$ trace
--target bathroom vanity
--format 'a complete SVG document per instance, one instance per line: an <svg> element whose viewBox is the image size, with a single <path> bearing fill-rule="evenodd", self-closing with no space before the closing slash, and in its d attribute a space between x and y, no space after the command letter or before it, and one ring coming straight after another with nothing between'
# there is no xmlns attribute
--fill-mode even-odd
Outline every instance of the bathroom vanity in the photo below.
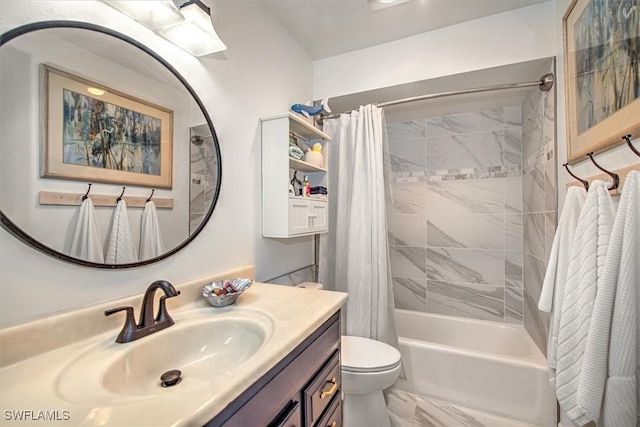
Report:
<svg viewBox="0 0 640 427"><path fill-rule="evenodd" d="M342 293L254 283L233 305L222 308L210 307L200 294L202 287L211 281L234 277L252 277L253 269L247 268L174 285L182 294L165 302L175 325L132 342L122 344L114 342L124 322L124 315L105 316L103 311L120 306L134 306L137 318L142 294L17 325L0 330L0 404L4 425L27 425L26 421L47 421L47 425L70 425L279 426L341 426L340 373L340 309L346 301L346 294ZM182 370L182 381L171 387L160 387L160 377L163 372L174 369Z"/></svg>

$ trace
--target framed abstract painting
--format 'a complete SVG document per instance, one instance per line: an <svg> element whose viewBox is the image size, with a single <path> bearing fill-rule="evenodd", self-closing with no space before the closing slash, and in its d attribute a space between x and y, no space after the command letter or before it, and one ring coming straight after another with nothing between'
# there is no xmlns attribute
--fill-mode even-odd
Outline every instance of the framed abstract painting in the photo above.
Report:
<svg viewBox="0 0 640 427"><path fill-rule="evenodd" d="M590 152L602 152L623 143L622 137L630 133L634 139L640 135L640 0L574 0L563 17L565 68L565 89L567 116L567 155L569 163L575 163L586 159L586 154Z"/></svg>
<svg viewBox="0 0 640 427"><path fill-rule="evenodd" d="M47 65L42 65L42 117L45 123L41 159L43 177L167 188L172 188L173 116L172 111L105 86Z"/></svg>

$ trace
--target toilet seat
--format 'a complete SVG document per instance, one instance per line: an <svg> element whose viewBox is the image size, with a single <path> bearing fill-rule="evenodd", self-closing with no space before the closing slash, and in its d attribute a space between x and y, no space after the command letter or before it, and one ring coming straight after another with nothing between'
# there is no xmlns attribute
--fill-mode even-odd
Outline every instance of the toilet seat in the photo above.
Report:
<svg viewBox="0 0 640 427"><path fill-rule="evenodd" d="M395 348L385 343L366 338L354 336L341 336L341 362L343 371L353 372L368 373L385 371L394 369L400 365L401 359L400 352Z"/></svg>

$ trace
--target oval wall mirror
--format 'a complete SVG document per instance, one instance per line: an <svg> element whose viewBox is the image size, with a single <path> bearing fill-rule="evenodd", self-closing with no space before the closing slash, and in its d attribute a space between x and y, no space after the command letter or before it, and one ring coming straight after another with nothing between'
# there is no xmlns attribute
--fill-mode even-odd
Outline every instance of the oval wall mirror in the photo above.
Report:
<svg viewBox="0 0 640 427"><path fill-rule="evenodd" d="M165 60L137 41L106 28L87 23L50 20L20 27L0 35L0 189L0 211L3 228L25 243L56 258L85 266L114 269L141 266L162 260L185 247L202 229L211 216L219 195L221 180L221 155L213 124L200 99L185 79ZM116 213L116 203L123 190L130 233L115 235L114 228L122 224ZM119 259L107 258L109 245L132 245L134 257ZM99 263L89 251L77 249L79 242L86 247L102 249L105 261ZM155 203L157 222L142 220L152 212L144 209L149 198ZM96 215L89 215L80 205L87 190ZM93 233L81 233L78 223L92 226ZM145 235L147 244L141 253L141 235ZM146 235L140 229L147 224Z"/></svg>

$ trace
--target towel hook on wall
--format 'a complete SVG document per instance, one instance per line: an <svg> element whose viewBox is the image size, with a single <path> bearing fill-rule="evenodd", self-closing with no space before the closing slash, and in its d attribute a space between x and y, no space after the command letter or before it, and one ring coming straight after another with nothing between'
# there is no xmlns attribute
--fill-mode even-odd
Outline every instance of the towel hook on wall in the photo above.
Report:
<svg viewBox="0 0 640 427"><path fill-rule="evenodd" d="M600 170L604 172L610 176L612 180L612 184L611 185L608 189L609 191L617 189L619 185L619 175L615 173L609 171L603 168L594 160L593 156L594 152L589 152L591 153L587 153L587 155L595 166Z"/></svg>
<svg viewBox="0 0 640 427"><path fill-rule="evenodd" d="M117 197L116 202L120 202L121 201L126 189L126 188L124 185L122 188L122 192L118 198Z"/></svg>
<svg viewBox="0 0 640 427"><path fill-rule="evenodd" d="M150 195L146 201L146 202L150 202L153 196L155 189L152 189L152 191Z"/></svg>
<svg viewBox="0 0 640 427"><path fill-rule="evenodd" d="M622 139L626 141L626 143L633 152L635 154L640 157L640 151L633 147L630 140L631 134L629 134L622 137Z"/></svg>
<svg viewBox="0 0 640 427"><path fill-rule="evenodd" d="M580 182L581 182L585 189L586 190L588 191L589 187L589 182L578 177L573 173L571 171L568 166L568 163L564 163L563 166L571 176Z"/></svg>
<svg viewBox="0 0 640 427"><path fill-rule="evenodd" d="M92 184L90 183L89 182L87 191L82 197L82 201L86 200L87 199L91 189Z"/></svg>

